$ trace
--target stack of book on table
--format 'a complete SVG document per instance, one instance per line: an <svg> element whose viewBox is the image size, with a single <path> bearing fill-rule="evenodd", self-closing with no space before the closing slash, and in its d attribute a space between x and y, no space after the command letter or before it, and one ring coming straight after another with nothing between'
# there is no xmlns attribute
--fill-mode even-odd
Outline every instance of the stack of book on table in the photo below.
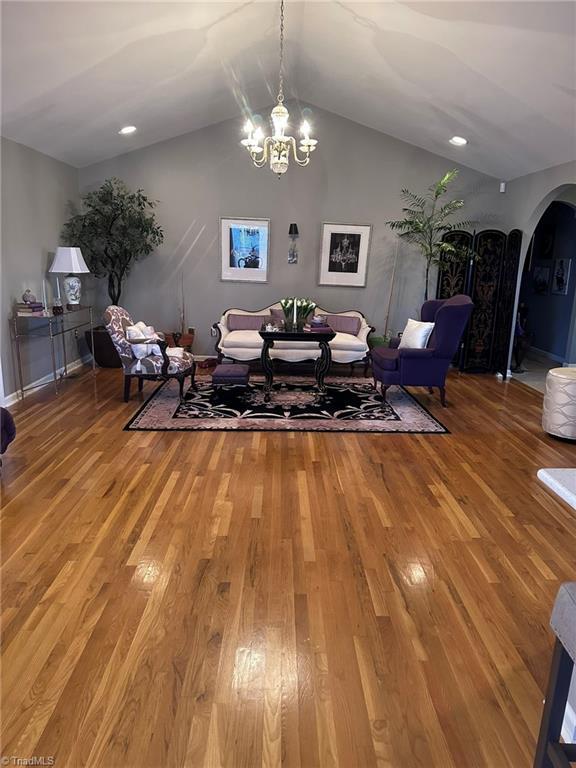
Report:
<svg viewBox="0 0 576 768"><path fill-rule="evenodd" d="M42 316L44 312L44 304L41 302L34 302L28 303L20 302L15 305L16 314L19 316Z"/></svg>

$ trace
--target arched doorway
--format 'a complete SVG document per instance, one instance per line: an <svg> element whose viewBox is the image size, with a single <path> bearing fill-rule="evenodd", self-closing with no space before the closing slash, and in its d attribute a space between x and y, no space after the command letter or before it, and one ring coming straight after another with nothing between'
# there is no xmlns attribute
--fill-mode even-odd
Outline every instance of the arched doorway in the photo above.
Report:
<svg viewBox="0 0 576 768"><path fill-rule="evenodd" d="M565 365L576 364L576 185L565 185L546 196L534 212L532 219L533 231L527 240L522 269L520 273L517 303L517 316L519 321L514 341L511 365L513 376L540 391L544 390L546 374L550 368Z"/></svg>

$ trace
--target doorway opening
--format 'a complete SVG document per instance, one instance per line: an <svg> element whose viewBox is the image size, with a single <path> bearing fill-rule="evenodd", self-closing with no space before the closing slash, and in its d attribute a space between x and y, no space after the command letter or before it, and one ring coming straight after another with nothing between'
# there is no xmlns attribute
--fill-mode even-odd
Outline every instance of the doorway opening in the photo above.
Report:
<svg viewBox="0 0 576 768"><path fill-rule="evenodd" d="M512 375L520 381L544 393L547 372L552 368L576 364L576 301L576 204L566 200L555 200L546 208L537 225L530 242L522 273L512 359Z"/></svg>

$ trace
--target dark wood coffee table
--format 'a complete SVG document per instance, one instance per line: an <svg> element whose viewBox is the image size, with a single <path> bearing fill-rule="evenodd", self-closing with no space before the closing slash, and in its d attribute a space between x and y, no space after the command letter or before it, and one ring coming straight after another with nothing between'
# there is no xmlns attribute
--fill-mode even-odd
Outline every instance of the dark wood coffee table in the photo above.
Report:
<svg viewBox="0 0 576 768"><path fill-rule="evenodd" d="M305 342L318 342L321 352L320 357L316 359L315 376L319 392L325 392L324 378L331 365L331 351L328 343L337 335L332 329L324 332L302 331L283 330L279 329L272 331L262 329L258 332L264 341L261 356L261 363L265 376L265 402L269 401L273 382L274 374L273 364L269 351L276 341Z"/></svg>

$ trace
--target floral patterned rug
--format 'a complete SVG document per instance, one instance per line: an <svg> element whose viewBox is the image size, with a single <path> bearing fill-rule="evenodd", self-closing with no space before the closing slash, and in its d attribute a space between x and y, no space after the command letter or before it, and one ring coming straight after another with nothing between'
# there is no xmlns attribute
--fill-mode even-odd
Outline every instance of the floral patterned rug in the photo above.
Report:
<svg viewBox="0 0 576 768"><path fill-rule="evenodd" d="M232 385L213 387L208 378L197 380L197 390L189 389L183 403L179 402L177 381L171 380L159 386L126 425L125 429L151 431L173 430L178 431L213 430L370 432L379 433L448 433L447 429L408 393L400 387L391 387L387 393L387 403L375 390L371 380L356 378L328 378L326 393L318 393L313 380L299 377L283 377L274 382L270 402L265 402L262 376L255 376L247 387Z"/></svg>

